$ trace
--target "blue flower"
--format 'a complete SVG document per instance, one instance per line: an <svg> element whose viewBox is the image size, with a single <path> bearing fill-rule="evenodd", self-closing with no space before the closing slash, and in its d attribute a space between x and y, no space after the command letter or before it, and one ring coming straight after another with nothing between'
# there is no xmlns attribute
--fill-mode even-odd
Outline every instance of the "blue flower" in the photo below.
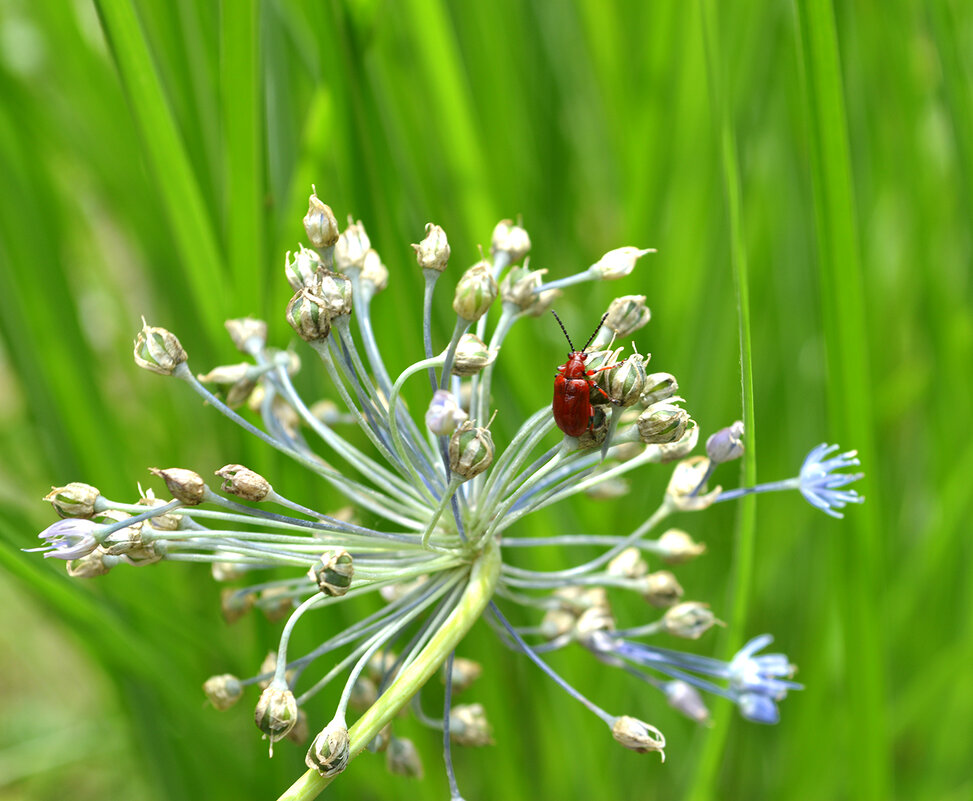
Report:
<svg viewBox="0 0 973 801"><path fill-rule="evenodd" d="M842 518L843 514L835 510L842 508L848 503L862 503L865 499L854 490L842 490L841 488L863 477L864 473L839 473L834 471L860 464L856 451L852 450L829 458L825 458L840 446L823 443L811 451L805 459L800 471L799 480L799 489L809 503L833 517Z"/></svg>
<svg viewBox="0 0 973 801"><path fill-rule="evenodd" d="M47 528L37 536L41 539L46 540L46 544L38 548L23 550L31 552L37 551L44 552L45 558L54 557L66 560L72 560L80 558L92 552L99 544L93 533L102 526L89 519L68 518L58 521Z"/></svg>

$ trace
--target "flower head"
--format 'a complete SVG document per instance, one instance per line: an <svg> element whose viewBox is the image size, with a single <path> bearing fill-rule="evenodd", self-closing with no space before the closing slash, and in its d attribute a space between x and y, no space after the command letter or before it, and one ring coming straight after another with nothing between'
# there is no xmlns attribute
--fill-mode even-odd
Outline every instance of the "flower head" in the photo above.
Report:
<svg viewBox="0 0 973 801"><path fill-rule="evenodd" d="M44 552L45 558L54 557L66 560L80 559L95 550L99 543L94 534L103 527L92 520L80 518L65 518L53 524L40 533L37 537L47 541L44 546L24 550L30 552Z"/></svg>
<svg viewBox="0 0 973 801"><path fill-rule="evenodd" d="M825 458L840 447L823 443L811 451L805 459L800 471L799 480L799 487L802 494L813 506L836 518L843 518L843 513L836 511L849 503L862 503L865 499L854 490L841 490L845 486L862 478L864 473L840 473L836 471L849 467L858 466L860 462L854 449L830 458Z"/></svg>

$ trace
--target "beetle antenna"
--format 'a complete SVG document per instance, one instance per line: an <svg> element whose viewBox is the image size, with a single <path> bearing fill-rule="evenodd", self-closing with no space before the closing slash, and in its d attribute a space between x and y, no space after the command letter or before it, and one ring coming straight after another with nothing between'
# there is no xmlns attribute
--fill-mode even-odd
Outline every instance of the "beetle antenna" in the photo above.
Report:
<svg viewBox="0 0 973 801"><path fill-rule="evenodd" d="M567 332L562 322L554 310L552 308L551 312L554 316L558 323L568 342L572 352L575 352L575 349Z"/></svg>
<svg viewBox="0 0 973 801"><path fill-rule="evenodd" d="M599 331L608 315L607 311L601 319L598 325L586 343L582 351L583 352L587 350L588 345L590 345Z"/></svg>

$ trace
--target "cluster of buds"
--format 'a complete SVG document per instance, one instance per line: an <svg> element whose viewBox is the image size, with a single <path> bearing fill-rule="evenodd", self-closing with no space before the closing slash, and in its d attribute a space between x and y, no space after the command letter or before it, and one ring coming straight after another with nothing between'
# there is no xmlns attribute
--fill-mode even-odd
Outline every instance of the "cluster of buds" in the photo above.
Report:
<svg viewBox="0 0 973 801"><path fill-rule="evenodd" d="M133 504L105 498L96 487L78 482L54 488L46 498L61 519L40 534L44 556L64 559L71 576L95 577L117 566L183 561L211 563L214 580L224 583L223 614L231 624L255 608L284 623L276 649L249 678L223 674L208 679L203 690L218 710L236 704L251 687L261 688L254 721L270 742L308 740L307 702L340 677L345 680L333 717L310 742L305 783L319 790L363 750L384 751L390 772L421 777L423 768L414 744L397 731L399 714L410 703L420 721L449 733L446 744L476 747L494 742L482 703L452 704L483 672L478 664L452 654L481 613L492 615L505 642L523 653L606 724L614 740L635 751L663 753L665 738L655 726L627 715L612 715L578 692L544 662L540 653L577 646L607 666L621 666L661 692L659 697L697 722L709 719L701 690L732 699L746 719L774 723L781 698L799 686L790 680L793 668L784 655L756 655L771 638L752 639L730 662L680 652L671 643L703 636L719 619L705 602L687 599L671 568L699 557L706 549L684 530L663 525L669 517L756 492L796 490L828 515L863 499L846 485L858 479L856 454L821 445L810 452L797 477L728 491L707 486L717 467L743 455L743 425L737 422L707 438L705 455L691 456L700 436L670 373L648 373L649 356L612 350L614 338L632 336L651 320L644 295L625 295L612 302L585 348L571 353L582 389L571 396L571 433L563 433L567 391L526 418L512 439L496 442L490 430L492 374L513 324L545 312L566 286L627 276L650 250L628 247L612 250L586 270L554 281L528 264L531 239L520 223L501 221L492 235L490 251L456 279L452 301L456 327L441 351L433 350L432 305L437 283L446 272L452 252L443 228L430 223L414 254L423 277L423 360L390 374L371 323L371 306L390 276L360 221L341 230L331 209L312 194L304 223L309 242L285 260L285 277L295 291L284 316L319 359L346 411L302 400L291 378L301 365L295 354L268 348L266 323L249 318L228 321L227 331L249 361L193 375L186 351L172 332L145 324L134 345L137 365L184 382L212 407L311 472L352 506L327 513L304 506L245 465L227 464L211 479L184 468L152 469L172 499L165 502L146 489ZM630 532L516 537L521 518L581 493L611 498L627 491L639 466L674 462L671 479L656 511ZM373 598L375 611L343 630L333 631L306 654L293 655L289 637L305 615L362 595ZM596 548L599 555L563 569L540 571L517 564L522 548ZM416 693L443 668L443 718L427 718ZM400 394L408 381L428 381L428 408L418 421L407 411ZM613 597L632 592L644 600L637 625L622 628L613 609ZM512 626L495 599L525 607L540 625ZM355 424L368 443L342 429ZM271 568L285 578L260 579ZM205 385L225 386L224 399ZM325 670L317 666L344 649ZM641 642L663 637L665 647Z"/></svg>

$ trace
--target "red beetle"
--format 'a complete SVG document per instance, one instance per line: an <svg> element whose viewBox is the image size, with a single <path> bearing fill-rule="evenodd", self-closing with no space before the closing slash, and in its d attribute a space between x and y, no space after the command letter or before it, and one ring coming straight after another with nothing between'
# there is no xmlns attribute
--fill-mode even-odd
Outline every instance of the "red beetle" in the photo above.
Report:
<svg viewBox="0 0 973 801"><path fill-rule="evenodd" d="M606 318L607 312L602 318L594 332L580 351L575 349L560 318L552 310L571 348L566 363L558 367L558 373L555 378L553 402L552 406L555 423L568 436L579 437L590 427L593 411L590 400L590 388L594 387L610 401L611 397L593 382L591 376L616 365L610 365L593 370L585 370L585 362L589 354L584 352L592 341Z"/></svg>

